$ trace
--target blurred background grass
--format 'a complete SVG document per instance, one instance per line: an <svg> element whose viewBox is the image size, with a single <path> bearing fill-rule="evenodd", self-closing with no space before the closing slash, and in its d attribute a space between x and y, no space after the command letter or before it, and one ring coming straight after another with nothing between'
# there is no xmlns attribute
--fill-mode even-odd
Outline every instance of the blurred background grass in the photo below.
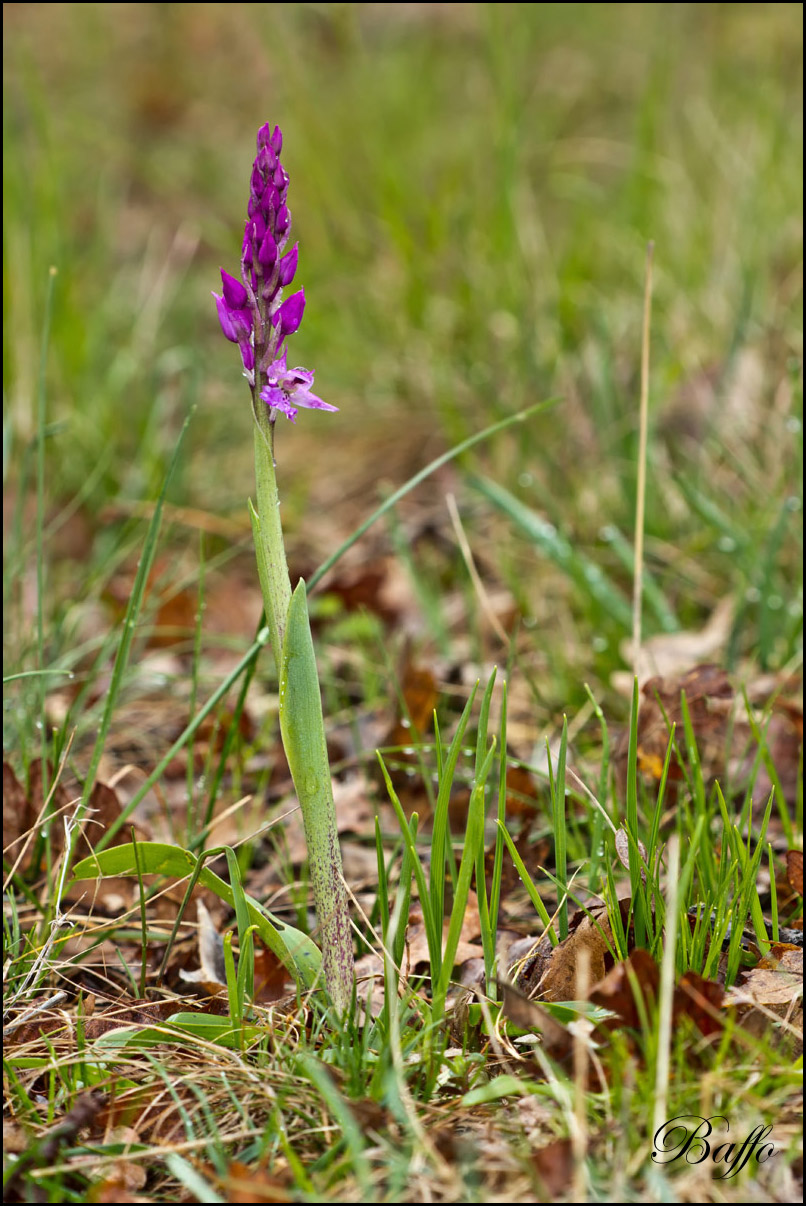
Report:
<svg viewBox="0 0 806 1206"><path fill-rule="evenodd" d="M52 508L79 507L93 530L87 575L105 574L118 529L96 519L109 501L154 498L188 408L198 404L171 500L244 522L244 499L253 490L249 403L236 352L220 335L211 296L221 265L236 271L256 129L265 121L281 124L307 310L292 359L316 370L317 392L341 408L337 416L306 415L280 431L278 458L290 542L343 513L344 534L379 502L379 483L396 484L454 442L506 414L556 394L564 400L552 412L483 449L462 467L501 483L569 540L572 554L603 567L629 596L629 552L634 504L641 304L647 240L656 241L647 556L672 626L697 627L726 595L735 599L732 652L778 668L796 653L800 637L800 359L802 351L802 9L795 4L210 4L14 5L4 6L4 422L7 501L26 493L48 267L58 267L48 368L47 492ZM465 476L459 501L490 576L505 581L536 628L561 701L584 700L582 681L617 669L624 626L579 585L586 561L572 573L499 518ZM659 612L648 612L647 632L663 626Z"/></svg>

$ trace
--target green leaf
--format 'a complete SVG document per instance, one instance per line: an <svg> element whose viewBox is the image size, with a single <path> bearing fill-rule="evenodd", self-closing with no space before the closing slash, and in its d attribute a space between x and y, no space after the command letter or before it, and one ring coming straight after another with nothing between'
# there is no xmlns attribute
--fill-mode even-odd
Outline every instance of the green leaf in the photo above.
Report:
<svg viewBox="0 0 806 1206"><path fill-rule="evenodd" d="M245 895L250 924L255 925L260 936L301 987L310 988L316 983L321 967L321 952L307 935L266 913L256 901ZM137 848L142 874L159 874L182 879L191 875L196 867L196 857L182 848L158 842L138 842ZM130 843L98 852L78 863L74 870L74 879L80 880L137 873L134 848ZM214 892L234 908L235 898L232 888L207 867L203 867L197 881Z"/></svg>
<svg viewBox="0 0 806 1206"><path fill-rule="evenodd" d="M530 1090L522 1078L504 1074L497 1076L487 1083L466 1093L461 1101L461 1105L468 1107L494 1102L505 1096L520 1096L529 1095Z"/></svg>
<svg viewBox="0 0 806 1206"><path fill-rule="evenodd" d="M242 1049L244 1042L250 1042L269 1033L267 1028L254 1025L235 1027L230 1017L200 1013L179 1012L170 1016L161 1026L124 1026L102 1035L95 1042L96 1049L130 1047L149 1048L159 1044L192 1044L194 1040L213 1043L234 1050Z"/></svg>
<svg viewBox="0 0 806 1206"><path fill-rule="evenodd" d="M335 806L326 743L318 674L308 615L305 581L300 578L288 608L280 674L279 711L282 741L301 808L308 854L309 870L323 952L323 968L327 990L338 1012L344 1015L350 1006L354 981L352 939L346 890L344 885Z"/></svg>

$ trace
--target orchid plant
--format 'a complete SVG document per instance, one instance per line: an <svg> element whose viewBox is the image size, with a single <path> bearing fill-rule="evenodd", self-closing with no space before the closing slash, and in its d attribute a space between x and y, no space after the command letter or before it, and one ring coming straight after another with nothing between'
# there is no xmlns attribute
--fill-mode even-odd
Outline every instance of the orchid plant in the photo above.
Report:
<svg viewBox="0 0 806 1206"><path fill-rule="evenodd" d="M291 592L280 517L275 455L275 431L280 414L294 422L300 409L338 410L312 392L314 373L306 368L288 368L286 340L300 327L305 307L304 289L282 298L297 274L298 244L287 250L292 221L287 202L289 177L281 161L282 133L266 124L259 129L241 256L240 279L221 269L222 293L214 295L224 336L238 345L251 396L254 425L257 508L249 502L260 582L279 682L281 735L302 813L316 914L319 926L325 984L334 1007L343 1014L349 1006L353 993L354 971L347 894L343 878L331 778L327 756L320 690L309 621L304 580Z"/></svg>

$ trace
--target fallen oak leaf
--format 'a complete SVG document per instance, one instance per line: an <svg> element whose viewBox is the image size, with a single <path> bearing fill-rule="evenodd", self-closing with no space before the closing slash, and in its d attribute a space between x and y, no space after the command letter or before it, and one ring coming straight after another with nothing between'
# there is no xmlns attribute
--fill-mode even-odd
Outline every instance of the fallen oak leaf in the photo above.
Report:
<svg viewBox="0 0 806 1206"><path fill-rule="evenodd" d="M784 1052L787 1059L795 1059L802 1054L803 1009L802 951L788 952L800 956L801 975L786 971L763 968L756 968L745 974L742 984L733 986L725 996L725 1007L732 1010L740 1027L754 1037L767 1040Z"/></svg>
<svg viewBox="0 0 806 1206"><path fill-rule="evenodd" d="M536 958L528 960L518 980L518 987L530 990L534 988L544 1000L561 1001L574 999L576 992L578 958L583 948L587 951L589 962L589 974L594 983L601 981L615 962L613 951L614 944L606 906L598 906L592 910L580 911L571 919L569 936L551 949L547 939L537 947ZM625 925L629 916L630 902L629 898L619 901L619 908Z"/></svg>
<svg viewBox="0 0 806 1206"><path fill-rule="evenodd" d="M803 992L803 949L793 948L786 951L784 958L775 959L775 966L761 966L767 961L763 959L758 966L744 974L741 984L735 986L726 994L725 1004L736 1007L737 1017L741 1019L757 1006L781 1018L785 1017Z"/></svg>
<svg viewBox="0 0 806 1206"><path fill-rule="evenodd" d="M802 945L785 942L779 942L772 945L769 951L760 961L755 970L760 969L778 971L803 977L803 950Z"/></svg>

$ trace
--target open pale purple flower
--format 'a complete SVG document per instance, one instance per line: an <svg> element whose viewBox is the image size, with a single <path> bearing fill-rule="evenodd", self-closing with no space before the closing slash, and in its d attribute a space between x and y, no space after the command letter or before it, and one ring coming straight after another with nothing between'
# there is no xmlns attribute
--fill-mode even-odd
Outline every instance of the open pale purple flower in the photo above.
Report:
<svg viewBox="0 0 806 1206"><path fill-rule="evenodd" d="M250 389L269 406L272 423L280 410L293 422L299 407L338 410L310 392L314 373L304 368L286 369L285 340L301 326L306 299L302 288L283 301L283 290L293 282L298 267L298 244L285 251L291 228L291 216L287 203L289 177L280 161L282 131L265 124L257 134L257 152L250 179L250 195L242 245L240 281L222 269L222 295L214 293L220 324L226 339L238 344Z"/></svg>
<svg viewBox="0 0 806 1206"><path fill-rule="evenodd" d="M281 356L269 367L267 374L267 383L260 393L261 399L271 408L281 411L294 423L299 407L332 411L337 411L338 408L326 402L310 391L314 381L314 373L301 367L287 369L287 354L284 349Z"/></svg>

